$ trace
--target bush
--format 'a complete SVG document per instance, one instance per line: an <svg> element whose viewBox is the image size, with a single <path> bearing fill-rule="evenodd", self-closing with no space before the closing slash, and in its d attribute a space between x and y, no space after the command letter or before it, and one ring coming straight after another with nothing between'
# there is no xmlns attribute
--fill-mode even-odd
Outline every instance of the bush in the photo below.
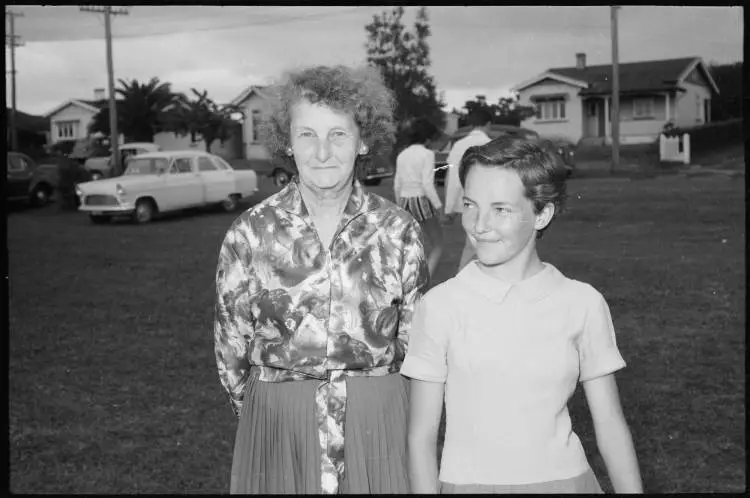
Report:
<svg viewBox="0 0 750 498"><path fill-rule="evenodd" d="M685 133L690 134L690 140L691 154L698 154L724 148L730 146L744 143L743 124L743 119L739 118L720 122L710 123L693 127L673 128L668 135L681 135Z"/></svg>

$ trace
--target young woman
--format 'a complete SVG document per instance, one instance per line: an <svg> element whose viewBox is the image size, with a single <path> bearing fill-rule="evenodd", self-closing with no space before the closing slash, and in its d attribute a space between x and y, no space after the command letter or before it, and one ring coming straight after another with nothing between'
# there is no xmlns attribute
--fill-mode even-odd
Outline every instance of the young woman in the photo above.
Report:
<svg viewBox="0 0 750 498"><path fill-rule="evenodd" d="M567 278L553 266L540 260L535 243L565 203L565 172L551 151L538 143L515 138L504 137L468 150L461 162L459 176L464 187L462 224L478 256L456 276L429 291L419 303L412 321L410 348L400 373L412 379L408 434L409 474L413 493L602 493L577 436L572 430L567 403L581 381L593 419L598 448L605 462L616 493L642 492L642 484L631 435L621 408L614 372L626 366L617 348L610 311L602 295L586 283ZM446 435L439 478L437 473L436 440L444 396L447 416Z"/></svg>
<svg viewBox="0 0 750 498"><path fill-rule="evenodd" d="M410 145L401 152L397 157L394 181L394 190L396 202L413 216L419 223L431 247L427 260L430 274L433 277L443 250L443 234L440 217L441 210L443 206L434 184L435 152L426 148L426 144L438 132L437 128L426 120L418 119L412 124L410 136Z"/></svg>

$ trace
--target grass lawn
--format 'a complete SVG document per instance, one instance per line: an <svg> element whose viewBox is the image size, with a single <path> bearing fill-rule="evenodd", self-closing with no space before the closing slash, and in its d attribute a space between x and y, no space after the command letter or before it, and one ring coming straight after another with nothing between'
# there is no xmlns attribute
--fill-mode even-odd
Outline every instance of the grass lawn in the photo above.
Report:
<svg viewBox="0 0 750 498"><path fill-rule="evenodd" d="M94 227L82 213L61 213L52 207L11 213L8 218L10 292L9 313L9 437L10 491L17 493L227 493L236 423L218 379L213 355L212 326L214 275L218 247L226 230L236 215L211 212L172 217L143 227L120 223ZM623 179L579 179L570 182L569 212L556 221L540 244L541 255L569 276L591 283L604 294L610 305L626 367L618 376L621 398L633 433L647 492L742 492L745 488L745 238L744 182L720 177L687 178L674 176L638 181ZM574 426L606 491L611 489L593 439L591 423L580 389L570 404ZM463 241L458 222L446 228L447 248L436 279L441 282L454 274ZM374 190L390 196L390 180Z"/></svg>

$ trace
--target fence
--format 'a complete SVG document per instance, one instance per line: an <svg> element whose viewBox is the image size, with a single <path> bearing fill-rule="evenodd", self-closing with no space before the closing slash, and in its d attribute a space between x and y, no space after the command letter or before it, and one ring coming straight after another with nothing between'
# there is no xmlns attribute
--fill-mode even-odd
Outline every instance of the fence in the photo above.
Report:
<svg viewBox="0 0 750 498"><path fill-rule="evenodd" d="M690 135L686 133L683 134L671 137L661 134L659 140L659 149L660 161L671 162L681 162L685 164L690 164Z"/></svg>

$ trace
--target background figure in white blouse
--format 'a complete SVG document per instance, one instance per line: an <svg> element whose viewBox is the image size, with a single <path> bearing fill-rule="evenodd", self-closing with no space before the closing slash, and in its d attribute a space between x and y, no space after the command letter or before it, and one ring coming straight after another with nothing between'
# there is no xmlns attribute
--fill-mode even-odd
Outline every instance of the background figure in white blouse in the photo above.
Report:
<svg viewBox="0 0 750 498"><path fill-rule="evenodd" d="M462 212L462 201L463 189L459 180L458 169L465 151L470 147L477 145L484 145L490 141L488 134L492 119L491 115L486 109L478 108L471 111L467 117L468 125L473 128L468 135L455 143L452 147L447 158L447 162L450 166L446 174L445 191L445 214L451 219ZM458 272L475 256L474 248L466 237L459 264Z"/></svg>
<svg viewBox="0 0 750 498"><path fill-rule="evenodd" d="M409 141L410 145L398 154L396 162L396 171L394 179L394 191L397 204L410 213L420 225L430 244L430 251L427 259L430 276L434 276L443 248L443 234L440 215L442 207L442 203L435 187L434 179L435 153L425 146L437 133L437 127L425 119L417 119L411 126Z"/></svg>

